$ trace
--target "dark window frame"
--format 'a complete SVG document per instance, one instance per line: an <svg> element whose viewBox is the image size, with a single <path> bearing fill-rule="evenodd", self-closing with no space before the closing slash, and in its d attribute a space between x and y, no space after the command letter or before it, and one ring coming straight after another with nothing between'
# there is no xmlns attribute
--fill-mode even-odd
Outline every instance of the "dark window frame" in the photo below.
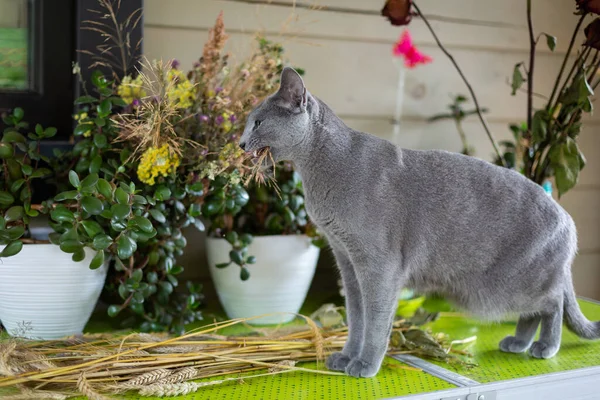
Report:
<svg viewBox="0 0 600 400"><path fill-rule="evenodd" d="M29 36L28 45L32 47L28 61L30 87L25 90L0 90L0 111L6 111L20 106L26 111L26 120L32 123L40 123L45 126L53 126L61 131L68 131L71 123L69 116L73 99L73 92L74 88L71 65L74 55L74 0L60 0L52 2L41 0L29 0L28 5L28 24Z"/></svg>
<svg viewBox="0 0 600 400"><path fill-rule="evenodd" d="M85 21L96 18L98 14L91 11L99 8L98 0L29 0L29 9L30 45L33 45L33 63L29 63L30 72L33 79L33 87L24 91L0 91L0 113L21 106L25 111L26 121L33 125L39 123L45 127L54 126L59 130L54 140L43 143L45 153L51 153L52 148L69 147L74 123L72 117L74 110L73 102L84 91L72 70L72 62L78 62L84 80L89 84L92 71L89 67L93 62L89 56L78 51L83 50L94 52L103 39L98 33L84 29ZM131 12L139 8L143 9L143 0L121 0L121 9L117 19L124 21ZM143 20L130 34L132 43L137 43L143 36Z"/></svg>

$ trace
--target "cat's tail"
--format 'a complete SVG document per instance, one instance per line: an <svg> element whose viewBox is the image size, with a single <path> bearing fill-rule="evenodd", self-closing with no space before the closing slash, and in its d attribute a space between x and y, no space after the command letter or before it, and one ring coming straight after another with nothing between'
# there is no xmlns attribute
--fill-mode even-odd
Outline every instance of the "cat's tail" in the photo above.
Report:
<svg viewBox="0 0 600 400"><path fill-rule="evenodd" d="M600 339L600 321L593 322L588 320L583 314L578 304L572 282L568 279L568 283L565 289L564 296L564 319L566 324L569 329L580 337L586 339Z"/></svg>

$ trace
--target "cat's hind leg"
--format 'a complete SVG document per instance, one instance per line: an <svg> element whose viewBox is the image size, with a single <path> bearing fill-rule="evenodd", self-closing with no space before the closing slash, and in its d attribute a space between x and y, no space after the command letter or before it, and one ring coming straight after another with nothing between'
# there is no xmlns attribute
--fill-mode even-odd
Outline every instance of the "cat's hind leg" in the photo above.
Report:
<svg viewBox="0 0 600 400"><path fill-rule="evenodd" d="M348 327L348 338L341 352L336 352L330 355L326 362L326 367L331 370L340 371L344 371L352 359L359 356L363 346L365 325L364 320L362 298L359 285L354 268L352 264L342 248L332 243L332 249L340 271L345 292L346 316Z"/></svg>
<svg viewBox="0 0 600 400"><path fill-rule="evenodd" d="M513 353L521 353L529 349L532 344L538 327L540 323L541 317L538 315L530 315L522 314L519 318L517 324L515 336L506 336L499 345L501 351Z"/></svg>
<svg viewBox="0 0 600 400"><path fill-rule="evenodd" d="M558 351L560 347L561 339L563 315L563 304L561 300L559 305L553 310L542 314L541 319L541 326L539 340L533 343L529 350L531 355L536 358L542 358L544 359L553 357Z"/></svg>

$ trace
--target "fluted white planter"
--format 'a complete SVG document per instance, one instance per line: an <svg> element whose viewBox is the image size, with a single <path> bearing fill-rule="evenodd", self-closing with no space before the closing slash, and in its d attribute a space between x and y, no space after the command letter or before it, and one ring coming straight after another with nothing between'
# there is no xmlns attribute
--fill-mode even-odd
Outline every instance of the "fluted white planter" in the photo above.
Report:
<svg viewBox="0 0 600 400"><path fill-rule="evenodd" d="M245 318L272 313L298 313L305 299L317 265L320 249L311 244L311 239L304 235L275 235L271 236L255 236L247 254L256 256L256 264L249 265L250 277L247 281L240 280L240 268L233 263L224 269L216 268L216 264L228 262L231 246L225 239L208 237L206 247L209 268L219 298L229 318ZM276 315L259 318L248 321L249 324L260 325L275 324L288 322L296 317L292 314L276 314Z"/></svg>
<svg viewBox="0 0 600 400"><path fill-rule="evenodd" d="M95 270L89 270L89 264L95 253L92 249L85 248L86 258L80 262L73 262L70 254L62 252L58 246L51 244L30 244L25 246L19 254L0 260L0 320L10 334L35 339L49 340L82 333L82 332L94 309L104 284L107 273L107 264Z"/></svg>

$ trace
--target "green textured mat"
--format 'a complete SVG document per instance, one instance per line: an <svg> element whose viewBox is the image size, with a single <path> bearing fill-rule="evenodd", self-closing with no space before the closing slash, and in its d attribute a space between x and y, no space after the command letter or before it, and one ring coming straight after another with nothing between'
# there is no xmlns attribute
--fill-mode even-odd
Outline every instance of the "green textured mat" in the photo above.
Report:
<svg viewBox="0 0 600 400"><path fill-rule="evenodd" d="M316 375L295 372L266 377L254 378L241 383L235 382L202 388L198 392L184 396L175 397L174 399L215 400L250 399L295 399L299 400L328 399L380 399L435 391L456 387L442 380L422 372L384 367L376 378L370 379L359 379L347 377ZM155 398L131 395L120 398L127 399L155 399ZM386 364L393 365L400 363L388 357ZM315 368L315 363L303 363L302 367Z"/></svg>
<svg viewBox="0 0 600 400"><path fill-rule="evenodd" d="M498 348L499 341L508 335L514 335L517 321L494 324L485 324L475 320L455 317L446 317L428 325L433 331L439 331L449 334L451 338L463 338L476 335L477 339L473 347L468 350L473 353L477 367L470 369L456 369L444 363L437 364L481 383L488 383L505 380L529 377L544 374L568 371L587 367L600 366L600 341L590 341L579 338L563 326L563 337L560 352L554 357L547 360L535 359L526 353L520 354L512 354L501 352ZM579 300L580 305L587 318L593 320L600 320L600 305L584 300Z"/></svg>
<svg viewBox="0 0 600 400"><path fill-rule="evenodd" d="M375 378L367 379L359 379L348 377L317 375L301 372L295 372L231 382L202 388L198 392L185 396L173 397L177 399L215 400L246 399L341 399L346 398L375 399L390 398L451 389L455 386L425 372L394 368L400 362L386 357L383 368ZM515 322L487 324L476 320L452 316L444 316L437 321L428 325L434 332L444 332L454 339L460 339L475 335L478 339L470 349L478 366L470 369L459 367L455 368L445 363L435 363L441 366L481 383L488 383L551 373L561 372L600 365L600 341L593 342L580 339L565 328L561 350L553 359L545 360L534 359L525 354L511 354L503 353L498 350L498 343L505 335L514 334ZM580 304L585 315L591 320L600 320L600 305L581 299ZM120 399L154 399L132 394L112 397ZM101 321L94 321L87 330L97 330L106 325ZM243 327L224 330L226 334L242 333ZM299 366L307 368L316 368L316 363L304 363ZM6 391L0 391L0 398L10 393ZM242 377L245 375L231 375L227 377ZM258 374L259 371L248 374Z"/></svg>

